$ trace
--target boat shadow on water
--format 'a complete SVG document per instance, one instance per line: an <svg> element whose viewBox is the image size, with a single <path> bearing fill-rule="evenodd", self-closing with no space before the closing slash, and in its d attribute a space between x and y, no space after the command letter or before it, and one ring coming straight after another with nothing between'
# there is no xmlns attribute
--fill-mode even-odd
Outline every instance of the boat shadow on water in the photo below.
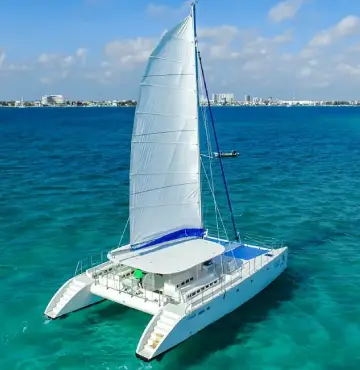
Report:
<svg viewBox="0 0 360 370"><path fill-rule="evenodd" d="M157 361L167 361L167 368L176 369L182 369L199 364L213 353L235 344L240 344L248 339L255 325L267 319L267 317L283 303L291 300L295 292L300 285L304 277L295 276L290 269L281 274L274 282L263 291L252 299L231 313L207 327L181 344L172 353L160 355Z"/></svg>

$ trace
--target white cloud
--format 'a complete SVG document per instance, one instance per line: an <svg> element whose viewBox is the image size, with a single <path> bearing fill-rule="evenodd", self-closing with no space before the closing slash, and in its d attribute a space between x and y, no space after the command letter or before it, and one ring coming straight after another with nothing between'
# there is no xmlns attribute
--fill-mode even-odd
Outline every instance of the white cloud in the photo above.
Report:
<svg viewBox="0 0 360 370"><path fill-rule="evenodd" d="M77 49L75 54L76 54L77 57L81 60L82 64L85 64L87 58L88 52L88 50L84 48L83 49L82 47Z"/></svg>
<svg viewBox="0 0 360 370"><path fill-rule="evenodd" d="M273 22L277 22L275 23L281 22L287 19L292 19L297 13L300 9L304 2L304 0L286 0L279 3L269 10L268 14L268 18Z"/></svg>
<svg viewBox="0 0 360 370"><path fill-rule="evenodd" d="M0 69L2 68L5 60L6 56L5 52L4 52L0 50Z"/></svg>
<svg viewBox="0 0 360 370"><path fill-rule="evenodd" d="M342 72L350 76L353 76L360 77L360 63L356 65L352 65L345 63L340 63L336 68L336 69L338 72Z"/></svg>
<svg viewBox="0 0 360 370"><path fill-rule="evenodd" d="M266 90L273 96L271 89L287 92L287 97L291 98L293 91L303 92L305 98L319 97L319 93L326 98L329 94L340 91L349 92L345 86L354 85L356 80L360 83L360 65L357 64L354 53L358 45L354 45L351 49L345 45L337 51L330 49L315 48L308 46L301 50L290 52L286 52L286 45L292 41L293 30L288 30L271 38L265 37L250 30L241 30L231 26L202 29L199 33L205 40L205 46L200 40L200 47L204 55L203 62L212 67L212 75L217 86L221 85L221 81L228 80L226 76L232 75L232 88L239 84L244 87L243 93L250 93L256 89L253 95L257 95ZM341 27L336 27L336 34L344 37L353 34L355 22L343 22ZM339 90L331 89L325 89L330 86L339 86ZM338 73L333 73L335 69Z"/></svg>
<svg viewBox="0 0 360 370"><path fill-rule="evenodd" d="M30 66L24 63L19 64L15 63L6 63L8 60L6 53L4 51L0 50L0 71L5 72L19 71L19 72L23 71L27 71L33 68Z"/></svg>
<svg viewBox="0 0 360 370"><path fill-rule="evenodd" d="M186 11L190 11L190 7L191 1L185 1L179 7L175 7L167 4L155 3L151 3L147 6L146 11L148 15L157 17L158 16L174 16L185 12Z"/></svg>
<svg viewBox="0 0 360 370"><path fill-rule="evenodd" d="M80 47L72 54L66 55L55 53L44 53L40 54L37 60L38 64L41 65L41 72L47 74L39 79L42 84L49 84L63 80L67 78L71 74L70 71L75 69L77 71L79 66L84 66L88 53L87 49Z"/></svg>
<svg viewBox="0 0 360 370"><path fill-rule="evenodd" d="M294 91L298 99L325 98L335 94L342 99L357 91L360 81L360 46L357 42L350 46L346 39L359 31L359 18L355 16L348 16L332 27L314 34L313 38L301 50L300 45L291 44L294 38L302 29L289 29L269 37L255 29L242 29L230 24L199 28L199 44L210 93L221 90L234 91L240 99L243 94L270 96L291 99ZM42 84L54 84L61 89L65 86L71 86L72 92L78 86L91 86L101 99L103 91L108 91L117 96L119 84L126 86L126 98L136 98L138 87L147 59L159 38L139 37L135 38L110 40L104 46L98 60L91 55L98 55L96 51L90 54L87 49L80 47L71 53L45 52L31 63L11 60L0 49L0 73L11 75L11 71L33 69L31 76ZM80 83L73 85L76 78Z"/></svg>
<svg viewBox="0 0 360 370"><path fill-rule="evenodd" d="M283 33L274 37L272 40L275 43L286 43L292 41L293 33L293 31L292 30L288 30Z"/></svg>
<svg viewBox="0 0 360 370"><path fill-rule="evenodd" d="M41 77L40 80L41 83L44 84L50 84L52 81L53 80L48 77Z"/></svg>
<svg viewBox="0 0 360 370"><path fill-rule="evenodd" d="M308 76L312 75L313 71L310 67L303 67L302 69L301 67L300 74L300 75L305 77Z"/></svg>
<svg viewBox="0 0 360 370"><path fill-rule="evenodd" d="M49 67L56 67L67 68L76 64L80 62L85 63L87 55L87 49L83 48L78 48L73 55L63 55L55 53L42 53L38 58L38 62L44 66Z"/></svg>
<svg viewBox="0 0 360 370"><path fill-rule="evenodd" d="M114 61L116 66L128 69L129 68L133 69L139 64L143 64L148 58L154 46L156 41L151 38L145 38L137 37L139 38L112 41L106 44L104 50L105 55L113 61Z"/></svg>
<svg viewBox="0 0 360 370"><path fill-rule="evenodd" d="M308 60L308 64L312 66L317 66L319 64L317 60L318 59L310 59L312 60Z"/></svg>
<svg viewBox="0 0 360 370"><path fill-rule="evenodd" d="M328 29L321 31L315 35L313 39L309 43L309 47L319 47L332 45L334 43L347 36L354 35L360 31L360 17L352 15L349 15L340 20L336 25Z"/></svg>
<svg viewBox="0 0 360 370"><path fill-rule="evenodd" d="M267 38L260 35L252 30L239 29L233 26L228 25L219 26L219 27L199 29L200 47L204 55L211 60L242 60L246 62L245 69L252 69L259 65L258 61L253 65L249 65L258 57L265 58L270 54L275 52L283 44L290 42L292 38L292 31L289 30L272 38Z"/></svg>
<svg viewBox="0 0 360 370"><path fill-rule="evenodd" d="M230 41L235 37L239 35L241 31L236 27L231 25L223 25L221 26L204 28L200 28L198 32L199 38L204 39L210 38L219 40L220 41Z"/></svg>
<svg viewBox="0 0 360 370"><path fill-rule="evenodd" d="M215 60L231 60L239 58L239 54L233 44L237 41L239 42L247 37L248 31L242 30L234 26L230 25L222 25L215 27L199 28L198 32L200 49L204 54Z"/></svg>
<svg viewBox="0 0 360 370"><path fill-rule="evenodd" d="M310 49L292 53L283 51L284 46L292 41L293 30L287 30L282 33L269 38L264 36L253 30L240 29L231 25L222 25L222 26L203 28L199 28L200 48L203 58L205 70L211 70L212 86L216 87L227 86L231 87L228 76L232 75L231 82L237 81L245 86L261 85L257 88L261 90L266 87L270 89L283 85L283 91L289 89L289 85L286 81L291 81L291 90L296 89L310 90L314 88L321 89L336 82L331 72L336 66L335 61L330 65L328 56L323 54L318 50L316 54ZM156 43L155 39L138 37L134 39L117 40L107 43L104 49L104 53L107 59L102 62L99 72L88 77L102 83L111 84L121 73L125 73L130 69L137 70L139 80L147 59ZM343 73L350 73L344 69Z"/></svg>
<svg viewBox="0 0 360 370"><path fill-rule="evenodd" d="M42 64L43 66L52 67L68 67L73 64L75 60L74 56L70 55L64 56L53 53L42 53L38 58L38 63Z"/></svg>
<svg viewBox="0 0 360 370"><path fill-rule="evenodd" d="M169 7L165 5L159 4L155 5L157 4L150 3L147 8L146 11L149 15L163 15L167 11Z"/></svg>

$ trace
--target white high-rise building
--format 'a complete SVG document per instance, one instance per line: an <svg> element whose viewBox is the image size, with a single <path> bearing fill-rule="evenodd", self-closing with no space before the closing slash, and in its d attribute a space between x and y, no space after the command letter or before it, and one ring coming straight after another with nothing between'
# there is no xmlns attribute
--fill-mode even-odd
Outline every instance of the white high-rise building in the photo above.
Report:
<svg viewBox="0 0 360 370"><path fill-rule="evenodd" d="M235 99L233 93L216 93L218 94L213 94L213 100L215 104L233 103Z"/></svg>
<svg viewBox="0 0 360 370"><path fill-rule="evenodd" d="M64 102L64 97L61 95L44 95L46 96L42 96L41 100L41 104L44 105L54 105L63 104Z"/></svg>

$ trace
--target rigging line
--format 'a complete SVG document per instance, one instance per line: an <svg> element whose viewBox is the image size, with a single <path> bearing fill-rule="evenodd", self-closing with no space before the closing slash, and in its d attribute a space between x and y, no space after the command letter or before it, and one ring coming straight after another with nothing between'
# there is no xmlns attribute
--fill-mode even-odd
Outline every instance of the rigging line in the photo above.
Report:
<svg viewBox="0 0 360 370"><path fill-rule="evenodd" d="M130 216L129 216L126 223L122 234L120 240L118 244L118 248L121 246L124 235L128 225L129 224Z"/></svg>
<svg viewBox="0 0 360 370"><path fill-rule="evenodd" d="M200 107L204 124L205 131L207 143L208 158L209 168L210 172L211 184L208 178L207 179L209 184L210 190L213 195L214 204L215 212L215 216L216 228L218 239L220 239L220 232L219 228L218 211L219 213L220 219L222 224L224 228L225 234L227 237L227 233L226 230L222 221L221 214L217 207L216 198L214 192L214 180L212 166L212 155L213 157L212 151L210 134L208 124L206 113L204 107ZM204 89L203 84L200 84L200 90L201 88L202 97L204 94ZM207 173L204 165L204 161L202 161L202 163L204 170L205 176L207 177Z"/></svg>
<svg viewBox="0 0 360 370"><path fill-rule="evenodd" d="M204 71L201 57L199 49L198 51L198 55L201 72L205 90L208 108L213 129L214 136L217 150L218 153L220 153L220 150L217 136L210 102L209 97ZM238 234L234 218L230 197L228 190L224 169L221 156L220 154L218 157L221 169L224 185L226 193L227 200L231 217L231 219L235 236L235 240L239 242L239 234Z"/></svg>
<svg viewBox="0 0 360 370"><path fill-rule="evenodd" d="M228 237L226 229L219 209L217 205L214 189L211 185L210 181L207 175L207 173L203 162L201 159L201 161L206 179L207 179L208 183L213 199L216 212L215 214L217 215L218 213L220 221L223 227L226 238L228 239ZM219 239L220 239L219 234L219 228L217 224L218 238Z"/></svg>

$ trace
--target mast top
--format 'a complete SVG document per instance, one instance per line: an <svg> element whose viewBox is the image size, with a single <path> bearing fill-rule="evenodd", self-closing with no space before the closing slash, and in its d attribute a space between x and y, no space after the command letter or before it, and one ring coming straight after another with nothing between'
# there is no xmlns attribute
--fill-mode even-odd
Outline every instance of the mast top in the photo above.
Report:
<svg viewBox="0 0 360 370"><path fill-rule="evenodd" d="M192 2L191 5L191 10L190 15L193 17L195 17L195 7L198 2L198 0L196 0Z"/></svg>

